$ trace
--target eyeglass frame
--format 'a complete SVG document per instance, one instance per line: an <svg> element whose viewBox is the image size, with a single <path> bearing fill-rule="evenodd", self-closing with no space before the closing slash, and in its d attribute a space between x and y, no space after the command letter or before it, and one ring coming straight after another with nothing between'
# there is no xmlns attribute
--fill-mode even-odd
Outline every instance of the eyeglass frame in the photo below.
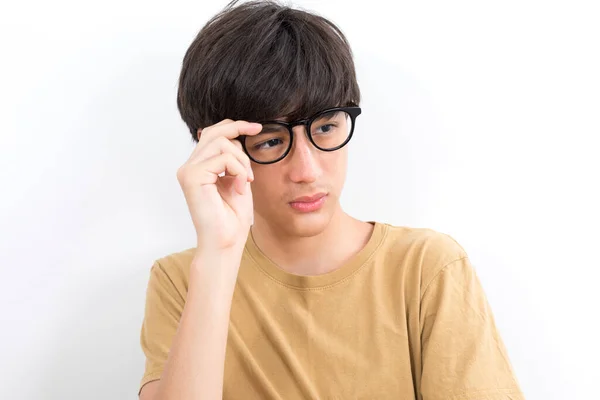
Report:
<svg viewBox="0 0 600 400"><path fill-rule="evenodd" d="M304 125L305 129L305 133L313 146L319 150L327 152L332 152L338 150L347 145L353 135L356 119L361 113L361 107L357 106L347 106L343 107L335 107L326 109L319 112L308 118L298 120L289 122L278 120L272 120L259 122L261 125L276 124L284 126L288 129L290 136L290 142L286 151L278 158L272 161L257 161L252 157L246 147L246 143L245 142L247 135L242 135L238 136L238 139L241 143L244 151L249 158L254 162L258 164L273 164L282 160L287 156L293 147L294 133L292 128L298 125ZM350 116L352 125L347 138L342 144L330 149L320 148L315 142L310 131L310 129L312 122L322 115L338 111L345 112Z"/></svg>

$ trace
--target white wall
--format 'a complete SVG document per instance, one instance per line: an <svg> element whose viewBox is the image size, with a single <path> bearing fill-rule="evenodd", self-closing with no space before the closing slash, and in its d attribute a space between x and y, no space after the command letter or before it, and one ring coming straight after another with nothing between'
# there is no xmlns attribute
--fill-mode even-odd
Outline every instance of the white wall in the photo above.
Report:
<svg viewBox="0 0 600 400"><path fill-rule="evenodd" d="M365 102L351 149L351 165L343 202L347 210L362 218L406 225L431 227L454 235L470 253L486 290L523 389L530 400L595 399L600 375L598 270L600 266L599 164L600 104L598 2L513 0L500 2L463 1L401 2L296 1L335 20L353 43ZM193 228L174 173L193 148L175 105L176 82L183 54L197 31L226 1L187 1L157 2L139 1L69 2L15 1L2 7L0 19L0 307L0 399L135 399L144 363L138 340L149 268L155 258L194 245Z"/></svg>

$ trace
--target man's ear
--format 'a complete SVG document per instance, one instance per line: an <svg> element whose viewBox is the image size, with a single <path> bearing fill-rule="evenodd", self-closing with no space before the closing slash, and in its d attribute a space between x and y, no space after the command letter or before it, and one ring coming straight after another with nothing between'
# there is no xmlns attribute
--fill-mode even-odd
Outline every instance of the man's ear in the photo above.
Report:
<svg viewBox="0 0 600 400"><path fill-rule="evenodd" d="M200 140L200 136L202 131L202 128L198 128L196 135L198 141Z"/></svg>

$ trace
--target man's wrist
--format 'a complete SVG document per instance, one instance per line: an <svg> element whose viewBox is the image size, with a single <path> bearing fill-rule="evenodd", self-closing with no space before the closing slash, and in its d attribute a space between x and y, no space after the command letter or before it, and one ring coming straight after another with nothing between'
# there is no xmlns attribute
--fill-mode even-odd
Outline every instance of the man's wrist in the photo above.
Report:
<svg viewBox="0 0 600 400"><path fill-rule="evenodd" d="M223 291L227 292L235 286L243 249L232 248L223 250L206 249L197 249L190 268L190 286L201 285L203 290L215 290L219 292Z"/></svg>

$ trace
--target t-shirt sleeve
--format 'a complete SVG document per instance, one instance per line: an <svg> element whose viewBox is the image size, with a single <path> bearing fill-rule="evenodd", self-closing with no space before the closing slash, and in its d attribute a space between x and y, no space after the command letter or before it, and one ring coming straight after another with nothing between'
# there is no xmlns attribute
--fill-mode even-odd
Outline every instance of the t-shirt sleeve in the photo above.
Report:
<svg viewBox="0 0 600 400"><path fill-rule="evenodd" d="M442 267L422 293L420 316L421 324L422 372L419 390L419 400L520 400L524 399L519 387L505 348L497 330L491 310L479 280L466 254Z"/></svg>
<svg viewBox="0 0 600 400"><path fill-rule="evenodd" d="M146 358L144 373L140 383L139 392L146 383L160 378L166 362L172 342L178 327L179 321L183 311L185 301L184 296L174 283L161 264L157 260L152 267L147 287L145 309L140 338L141 346Z"/></svg>

